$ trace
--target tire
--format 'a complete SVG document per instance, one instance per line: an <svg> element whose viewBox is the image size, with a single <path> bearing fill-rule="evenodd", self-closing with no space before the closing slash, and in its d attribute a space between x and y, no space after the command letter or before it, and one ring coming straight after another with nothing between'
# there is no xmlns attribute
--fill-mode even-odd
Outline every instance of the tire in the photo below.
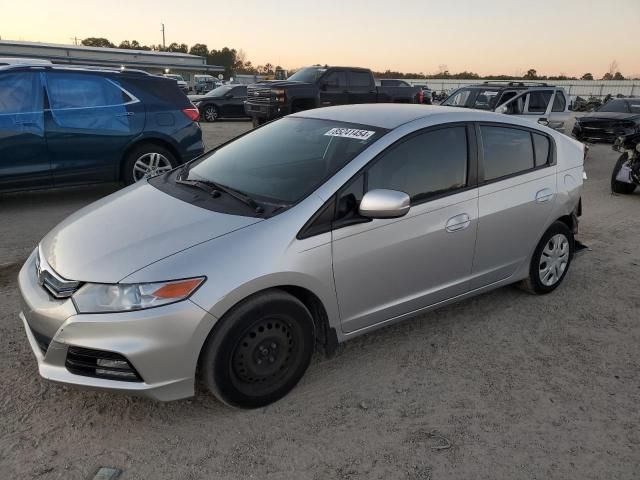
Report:
<svg viewBox="0 0 640 480"><path fill-rule="evenodd" d="M637 185L618 181L616 178L623 165L628 159L627 153L623 153L619 158L614 167L611 178L611 188L612 192L619 194L632 194L635 190L636 186Z"/></svg>
<svg viewBox="0 0 640 480"><path fill-rule="evenodd" d="M542 237L535 250L531 260L528 278L521 283L520 287L532 294L546 294L552 292L561 284L569 269L573 257L575 246L574 236L568 226L560 221L555 221L548 229Z"/></svg>
<svg viewBox="0 0 640 480"><path fill-rule="evenodd" d="M214 105L207 105L202 112L202 117L204 121L209 122L214 122L218 120L219 118L219 112L218 108Z"/></svg>
<svg viewBox="0 0 640 480"><path fill-rule="evenodd" d="M252 117L252 124L253 128L256 128L264 124L266 122L262 119L257 117Z"/></svg>
<svg viewBox="0 0 640 480"><path fill-rule="evenodd" d="M287 394L299 381L309 365L314 348L314 325L312 315L302 302L282 290L273 289L249 298L234 308L220 320L205 342L200 358L200 370L205 384L210 391L223 402L231 406L246 409L262 407L278 400Z"/></svg>
<svg viewBox="0 0 640 480"><path fill-rule="evenodd" d="M152 143L145 143L135 147L127 154L123 164L122 179L126 185L130 185L145 178L166 172L176 167L178 163L173 153L166 148L160 145Z"/></svg>

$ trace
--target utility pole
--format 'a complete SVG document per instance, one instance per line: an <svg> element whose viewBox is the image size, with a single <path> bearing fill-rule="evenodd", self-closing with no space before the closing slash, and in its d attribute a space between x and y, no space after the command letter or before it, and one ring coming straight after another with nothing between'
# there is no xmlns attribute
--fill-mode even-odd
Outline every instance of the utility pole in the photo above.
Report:
<svg viewBox="0 0 640 480"><path fill-rule="evenodd" d="M166 47L165 40L165 27L163 22L161 25L162 37L162 41L163 49L167 48Z"/></svg>
<svg viewBox="0 0 640 480"><path fill-rule="evenodd" d="M79 43L78 42L82 40L80 39L76 36L74 37L71 38L71 39L74 43L75 46L78 46Z"/></svg>

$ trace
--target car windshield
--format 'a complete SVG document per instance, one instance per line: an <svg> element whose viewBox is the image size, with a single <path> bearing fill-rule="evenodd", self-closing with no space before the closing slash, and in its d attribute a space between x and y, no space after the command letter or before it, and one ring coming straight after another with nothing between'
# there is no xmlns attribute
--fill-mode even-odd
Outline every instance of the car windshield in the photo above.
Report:
<svg viewBox="0 0 640 480"><path fill-rule="evenodd" d="M223 96L230 91L233 87L231 86L221 86L210 91L205 95L207 96L216 97Z"/></svg>
<svg viewBox="0 0 640 480"><path fill-rule="evenodd" d="M366 148L382 136L387 130L378 128L328 120L290 117L273 122L251 132L227 144L207 155L191 167L188 172L188 179L212 181L242 192L261 201L289 205L297 202L312 192Z"/></svg>
<svg viewBox="0 0 640 480"><path fill-rule="evenodd" d="M485 110L494 110L499 91L492 89L476 90L478 89L459 89L446 99L442 104L446 106L466 107ZM469 105L469 99L474 92L476 92L475 99L471 105Z"/></svg>
<svg viewBox="0 0 640 480"><path fill-rule="evenodd" d="M299 70L288 78L288 80L295 81L299 81L303 82L312 83L316 81L326 70L325 68L311 67L307 67Z"/></svg>
<svg viewBox="0 0 640 480"><path fill-rule="evenodd" d="M628 113L630 112L628 103L624 100L611 100L606 103L597 109L598 112L611 112ZM640 112L640 108L635 107L638 109L635 113ZM640 104L640 100L636 103Z"/></svg>
<svg viewBox="0 0 640 480"><path fill-rule="evenodd" d="M471 89L459 89L449 96L441 105L449 106L460 107L465 107L469 98L471 94Z"/></svg>

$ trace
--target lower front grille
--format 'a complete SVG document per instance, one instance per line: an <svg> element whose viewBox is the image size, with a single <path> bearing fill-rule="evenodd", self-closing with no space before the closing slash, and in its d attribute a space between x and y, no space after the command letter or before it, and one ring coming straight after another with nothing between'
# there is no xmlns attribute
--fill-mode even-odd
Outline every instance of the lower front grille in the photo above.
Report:
<svg viewBox="0 0 640 480"><path fill-rule="evenodd" d="M142 382L143 380L135 369L125 357L116 353L78 347L69 347L67 354L65 365L69 372L78 375L107 379L132 382Z"/></svg>

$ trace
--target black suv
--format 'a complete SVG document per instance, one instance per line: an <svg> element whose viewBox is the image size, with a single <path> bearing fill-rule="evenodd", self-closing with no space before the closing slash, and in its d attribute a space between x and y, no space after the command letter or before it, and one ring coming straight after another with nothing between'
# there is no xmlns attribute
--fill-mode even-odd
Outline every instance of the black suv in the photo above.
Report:
<svg viewBox="0 0 640 480"><path fill-rule="evenodd" d="M199 112L180 90L175 80L148 74L142 71L54 65L16 65L0 67L0 191L122 180L128 184L171 169L204 153L202 134L198 122Z"/></svg>

